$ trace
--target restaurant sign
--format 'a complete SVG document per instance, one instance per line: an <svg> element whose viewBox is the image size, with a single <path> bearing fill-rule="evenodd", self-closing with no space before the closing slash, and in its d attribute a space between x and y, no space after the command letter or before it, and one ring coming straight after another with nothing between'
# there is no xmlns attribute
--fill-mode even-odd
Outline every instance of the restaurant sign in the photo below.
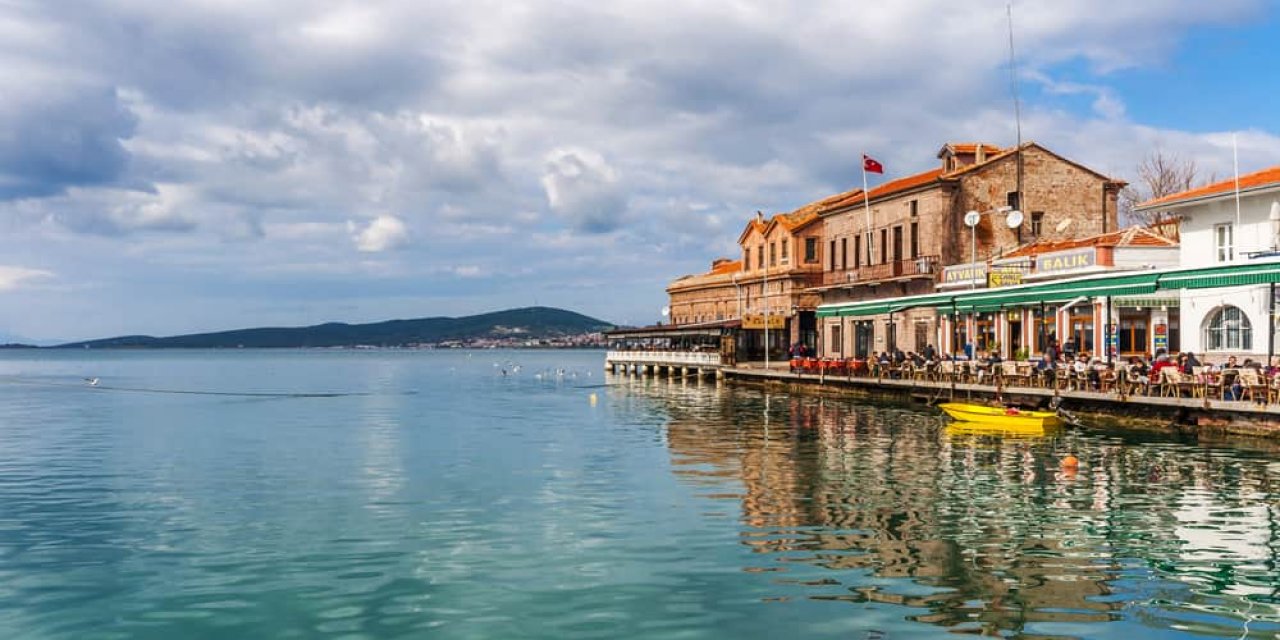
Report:
<svg viewBox="0 0 1280 640"><path fill-rule="evenodd" d="M1085 269L1096 266L1097 262L1095 247L1088 248L1076 249L1042 254L1036 257L1035 271L1039 274L1054 274L1063 273Z"/></svg>
<svg viewBox="0 0 1280 640"><path fill-rule="evenodd" d="M988 286L992 288L1019 285L1023 283L1023 270L1015 266L994 266L988 276Z"/></svg>
<svg viewBox="0 0 1280 640"><path fill-rule="evenodd" d="M771 330L781 330L786 328L786 316L775 314L771 314L767 316L763 314L743 314L742 321L742 329L765 329L767 323L767 328Z"/></svg>
<svg viewBox="0 0 1280 640"><path fill-rule="evenodd" d="M958 265L948 266L943 269L942 278L942 285L947 285L981 283L985 284L987 280L987 268L985 263L971 263Z"/></svg>

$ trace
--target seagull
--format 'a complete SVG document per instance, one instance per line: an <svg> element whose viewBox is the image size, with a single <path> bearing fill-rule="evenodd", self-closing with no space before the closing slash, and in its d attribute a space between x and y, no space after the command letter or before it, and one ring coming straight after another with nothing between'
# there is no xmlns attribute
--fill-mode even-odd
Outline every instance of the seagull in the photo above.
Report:
<svg viewBox="0 0 1280 640"><path fill-rule="evenodd" d="M85 378L85 381L91 386L98 386L99 382L99 377L92 377L90 378Z"/></svg>

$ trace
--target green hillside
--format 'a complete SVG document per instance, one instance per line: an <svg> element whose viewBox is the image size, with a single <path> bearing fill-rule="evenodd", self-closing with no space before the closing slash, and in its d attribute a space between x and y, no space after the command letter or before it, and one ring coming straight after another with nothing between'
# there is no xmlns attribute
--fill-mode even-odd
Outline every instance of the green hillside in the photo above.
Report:
<svg viewBox="0 0 1280 640"><path fill-rule="evenodd" d="M395 320L366 324L329 323L305 327L267 327L165 337L134 335L65 344L60 348L289 348L371 346L388 347L486 339L549 339L601 331L612 327L610 323L566 310L544 307L530 307L456 318L446 317Z"/></svg>

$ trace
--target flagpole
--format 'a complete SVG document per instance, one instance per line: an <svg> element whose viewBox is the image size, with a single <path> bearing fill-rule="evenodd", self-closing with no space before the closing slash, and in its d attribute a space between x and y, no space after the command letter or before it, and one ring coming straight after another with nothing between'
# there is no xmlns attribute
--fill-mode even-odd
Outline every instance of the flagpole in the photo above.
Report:
<svg viewBox="0 0 1280 640"><path fill-rule="evenodd" d="M867 265L871 266L873 253L872 244L873 235L871 227L871 219L869 205L869 194L867 184L866 166L868 157L863 153L862 170L862 175L864 198L865 224L867 241Z"/></svg>
<svg viewBox="0 0 1280 640"><path fill-rule="evenodd" d="M1241 215L1239 173L1238 154L1237 135L1233 132L1233 163L1235 186L1235 204L1236 212L1235 227L1232 231L1232 240L1233 252L1236 245L1234 235L1239 231Z"/></svg>

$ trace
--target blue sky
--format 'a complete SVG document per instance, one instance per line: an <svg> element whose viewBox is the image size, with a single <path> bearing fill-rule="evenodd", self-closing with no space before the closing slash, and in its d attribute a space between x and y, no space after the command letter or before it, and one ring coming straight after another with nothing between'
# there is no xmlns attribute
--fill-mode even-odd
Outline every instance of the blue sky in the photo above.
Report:
<svg viewBox="0 0 1280 640"><path fill-rule="evenodd" d="M162 335L243 327L466 314L534 304L560 306L624 324L657 321L667 282L735 252L734 240L754 211L782 212L859 184L858 159L865 151L884 162L887 180L931 167L945 141L1014 142L1004 1L905 0L882 7L821 0L801 6L757 0L693 3L674 0L560 1L210 1L93 0L65 3L0 1L0 339L55 341L137 333ZM1049 3L1013 2L1024 137L1122 179L1154 148L1195 161L1206 175L1230 172L1232 134L1238 132L1242 170L1278 164L1277 7L1267 0L1075 0Z"/></svg>

